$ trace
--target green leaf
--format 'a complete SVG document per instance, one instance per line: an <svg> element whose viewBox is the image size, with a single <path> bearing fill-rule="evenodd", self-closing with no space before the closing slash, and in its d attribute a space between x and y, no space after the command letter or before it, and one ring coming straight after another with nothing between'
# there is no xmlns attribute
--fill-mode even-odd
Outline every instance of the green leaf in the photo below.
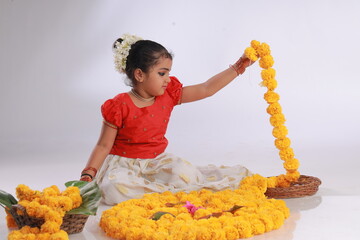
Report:
<svg viewBox="0 0 360 240"><path fill-rule="evenodd" d="M235 205L230 209L227 211L230 212L234 214L236 211L237 210L243 207L245 206L243 206Z"/></svg>
<svg viewBox="0 0 360 240"><path fill-rule="evenodd" d="M80 190L80 194L82 197L83 202L82 203L78 208L68 211L67 214L77 214L92 215L96 215L96 214L99 204L101 197L101 193L97 184L96 181L89 182L83 181L72 181L65 183L65 187L75 186L79 188Z"/></svg>
<svg viewBox="0 0 360 240"><path fill-rule="evenodd" d="M12 205L17 204L18 202L12 195L4 191L0 190L0 205L5 208L5 207L10 209Z"/></svg>
<svg viewBox="0 0 360 240"><path fill-rule="evenodd" d="M70 181L65 183L65 185L66 187L75 186L80 188L81 187L85 186L88 182L84 181L74 180L75 181Z"/></svg>
<svg viewBox="0 0 360 240"><path fill-rule="evenodd" d="M160 211L155 213L151 216L151 219L156 221L160 219L163 215L168 214L173 215L171 216L175 217L174 215L168 212L164 212Z"/></svg>

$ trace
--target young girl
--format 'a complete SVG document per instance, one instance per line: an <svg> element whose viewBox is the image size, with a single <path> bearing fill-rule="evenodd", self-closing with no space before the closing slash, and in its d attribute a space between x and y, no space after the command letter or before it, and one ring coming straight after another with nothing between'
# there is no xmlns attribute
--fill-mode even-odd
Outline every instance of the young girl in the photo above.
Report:
<svg viewBox="0 0 360 240"><path fill-rule="evenodd" d="M165 152L168 142L165 135L170 116L174 106L203 99L213 95L245 71L246 67L252 64L250 60L243 56L233 65L201 84L183 87L178 79L169 75L172 67L172 56L161 44L148 40L142 40L132 35L125 35L114 43L113 47L116 69L122 73L126 73L132 88L129 92L119 94L102 105L101 109L104 120L99 139L81 175L81 181L92 181L95 177L103 193L103 199L106 204L113 205L131 198L140 198L144 193L170 191L172 192L198 190L205 188L216 191L231 188L237 188L241 179L251 173L241 165L230 167L216 167L212 165L201 167L197 167L185 160Z"/></svg>

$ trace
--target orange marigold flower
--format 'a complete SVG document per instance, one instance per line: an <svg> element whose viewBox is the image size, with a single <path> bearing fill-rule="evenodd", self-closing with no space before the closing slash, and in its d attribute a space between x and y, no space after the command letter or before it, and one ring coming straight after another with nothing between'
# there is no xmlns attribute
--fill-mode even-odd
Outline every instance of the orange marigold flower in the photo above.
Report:
<svg viewBox="0 0 360 240"><path fill-rule="evenodd" d="M274 115L274 112L281 112L281 107L281 106L275 103L277 105L272 105L271 108L273 108L268 110L270 111L267 111L272 113L272 116L270 118L270 123L273 127L277 127L280 126L284 124L286 120L284 115L281 113L275 113ZM280 110L276 108L277 106L278 108L279 106ZM270 106L268 107L270 108Z"/></svg>
<svg viewBox="0 0 360 240"><path fill-rule="evenodd" d="M63 219L60 214L57 211L51 210L45 215L45 218L44 216L45 221L50 221L58 223L60 225L62 224L63 220Z"/></svg>
<svg viewBox="0 0 360 240"><path fill-rule="evenodd" d="M275 88L276 90L277 85L277 81L274 79L269 79L271 80L262 81L260 85L268 88L268 90L273 91Z"/></svg>
<svg viewBox="0 0 360 240"><path fill-rule="evenodd" d="M293 149L289 147L289 148L284 149L280 150L279 154L281 159L285 161L290 159L294 158L294 153Z"/></svg>
<svg viewBox="0 0 360 240"><path fill-rule="evenodd" d="M19 201L24 200L32 201L33 200L41 195L39 191L35 191L31 189L27 186L23 184L19 184L16 189L16 195L19 200Z"/></svg>
<svg viewBox="0 0 360 240"><path fill-rule="evenodd" d="M268 188L272 188L276 187L277 183L277 178L275 177L268 177L267 180L267 186Z"/></svg>
<svg viewBox="0 0 360 240"><path fill-rule="evenodd" d="M290 181L287 180L284 174L280 174L282 175L277 176L277 186L280 187L289 187L290 185Z"/></svg>
<svg viewBox="0 0 360 240"><path fill-rule="evenodd" d="M261 43L260 46L257 47L256 50L259 56L260 57L262 58L271 54L270 46L266 43Z"/></svg>
<svg viewBox="0 0 360 240"><path fill-rule="evenodd" d="M56 186L53 186L43 189L43 194L46 196L58 196L60 192L58 188Z"/></svg>
<svg viewBox="0 0 360 240"><path fill-rule="evenodd" d="M274 68L270 68L266 69L263 69L261 72L261 76L262 80L267 81L268 81L275 78L276 72Z"/></svg>
<svg viewBox="0 0 360 240"><path fill-rule="evenodd" d="M259 48L260 44L260 42L256 40L252 40L250 44L252 45L250 46L256 50Z"/></svg>
<svg viewBox="0 0 360 240"><path fill-rule="evenodd" d="M290 146L291 142L291 140L289 138L285 137L286 138L279 139L275 139L275 145L279 150L288 148Z"/></svg>
<svg viewBox="0 0 360 240"><path fill-rule="evenodd" d="M46 221L41 227L41 232L46 233L44 232L48 233L52 233L50 234L56 233L60 231L60 224L56 222L50 221Z"/></svg>
<svg viewBox="0 0 360 240"><path fill-rule="evenodd" d="M264 94L264 98L269 104L273 103L278 102L280 98L279 94L275 93L277 92L271 91L270 90L268 91Z"/></svg>
<svg viewBox="0 0 360 240"><path fill-rule="evenodd" d="M269 104L269 105L266 110L268 114L269 113L271 115L278 114L282 112L282 108L280 104L277 102L276 102Z"/></svg>
<svg viewBox="0 0 360 240"><path fill-rule="evenodd" d="M50 235L49 240L68 240L69 238L67 232L63 231L65 230L61 230L58 232Z"/></svg>
<svg viewBox="0 0 360 240"><path fill-rule="evenodd" d="M299 168L300 164L298 159L294 158L292 159L286 160L283 164L283 165L286 170L290 170L291 172L295 171Z"/></svg>
<svg viewBox="0 0 360 240"><path fill-rule="evenodd" d="M10 228L16 228L18 227L15 221L15 220L11 214L7 212L6 215L7 213L6 217L7 227Z"/></svg>
<svg viewBox="0 0 360 240"><path fill-rule="evenodd" d="M228 240L235 239L239 239L239 237L240 237L238 232L236 228L233 226L225 226L224 229L226 236L225 240L226 239L230 239Z"/></svg>
<svg viewBox="0 0 360 240"><path fill-rule="evenodd" d="M273 57L270 55L265 55L267 56L263 56L260 60L259 63L260 67L265 69L270 68L273 66L274 62Z"/></svg>
<svg viewBox="0 0 360 240"><path fill-rule="evenodd" d="M274 137L280 139L284 139L288 133L288 128L287 130L286 126L282 125L283 126L274 127L272 133Z"/></svg>
<svg viewBox="0 0 360 240"><path fill-rule="evenodd" d="M251 47L249 47L245 49L245 56L252 61L254 61L254 62L258 60L258 58L257 53L255 49Z"/></svg>
<svg viewBox="0 0 360 240"><path fill-rule="evenodd" d="M295 182L299 179L300 175L301 174L297 171L293 172L287 172L285 176L286 179L291 182Z"/></svg>

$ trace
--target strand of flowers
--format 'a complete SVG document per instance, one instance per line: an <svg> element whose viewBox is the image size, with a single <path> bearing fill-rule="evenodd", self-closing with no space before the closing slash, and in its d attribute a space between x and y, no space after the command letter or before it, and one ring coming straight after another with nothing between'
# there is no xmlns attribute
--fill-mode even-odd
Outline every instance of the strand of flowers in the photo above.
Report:
<svg viewBox="0 0 360 240"><path fill-rule="evenodd" d="M68 187L62 193L55 185L44 189L42 192L33 190L26 185L20 184L16 189L16 195L19 200L18 204L24 206L28 215L35 218L40 218L45 220L40 228L27 226L22 227L20 230L15 230L9 233L8 240L68 240L68 233L60 229L63 221L63 218L66 212L71 210L80 206L82 202L82 198L78 187ZM7 217L9 227L16 227L16 224L13 218L8 214ZM19 212L18 214L23 214Z"/></svg>
<svg viewBox="0 0 360 240"><path fill-rule="evenodd" d="M265 43L261 43L255 40L251 41L251 47L245 48L245 54L251 61L257 61L260 57L259 64L263 69L261 73L262 80L261 85L267 87L267 91L264 95L264 98L269 105L267 109L268 114L270 114L270 122L273 127L272 133L275 138L275 146L279 151L280 159L284 161L283 165L286 171L286 174L282 174L276 177L268 178L269 187L288 187L293 182L297 181L300 176L298 170L300 163L295 157L293 149L290 147L291 143L290 139L287 137L288 131L284 124L286 119L282 112L282 108L279 103L280 95L274 91L277 86L277 82L275 79L276 72L274 68L272 68L274 62L269 45Z"/></svg>
<svg viewBox="0 0 360 240"><path fill-rule="evenodd" d="M103 212L100 221L100 226L108 236L117 239L136 240L145 239L149 240L153 239L160 240L170 239L203 240L210 239L225 240L233 240L241 238L246 238L280 228L283 224L285 219L289 216L289 210L283 200L268 199L265 195L268 183L266 178L259 175L253 175L244 179L241 183L239 189L214 192L207 190L193 191L189 193L182 192L174 193L169 192L146 194L140 199L133 199L122 202L115 206Z"/></svg>

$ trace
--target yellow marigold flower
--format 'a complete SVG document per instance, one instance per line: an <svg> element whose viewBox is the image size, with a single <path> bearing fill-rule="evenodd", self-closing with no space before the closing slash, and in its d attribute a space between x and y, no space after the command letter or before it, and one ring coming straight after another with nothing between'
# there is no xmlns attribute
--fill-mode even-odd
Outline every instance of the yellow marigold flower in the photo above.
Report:
<svg viewBox="0 0 360 240"><path fill-rule="evenodd" d="M264 56L260 59L259 64L261 68L267 69L272 67L274 63L273 57L271 55L268 55Z"/></svg>
<svg viewBox="0 0 360 240"><path fill-rule="evenodd" d="M7 227L10 228L16 228L18 227L16 223L14 218L13 217L10 213L6 212L6 217Z"/></svg>
<svg viewBox="0 0 360 240"><path fill-rule="evenodd" d="M267 108L267 113L271 115L278 114L280 114L282 112L282 108L280 104L277 102L276 102L269 104L269 106Z"/></svg>
<svg viewBox="0 0 360 240"><path fill-rule="evenodd" d="M60 196L59 198L58 196L58 207L62 209L62 210L66 212L71 210L72 208L73 210L73 202L71 198L69 197L64 196Z"/></svg>
<svg viewBox="0 0 360 240"><path fill-rule="evenodd" d="M277 85L277 81L275 79L271 79L269 80L265 80L260 83L260 85L268 88L268 90L272 91L276 89Z"/></svg>
<svg viewBox="0 0 360 240"><path fill-rule="evenodd" d="M280 98L279 94L275 93L277 92L272 91L268 91L264 94L264 98L269 104L273 103L278 102Z"/></svg>
<svg viewBox="0 0 360 240"><path fill-rule="evenodd" d="M239 235L239 238L248 238L254 235L252 233L252 228L250 223L248 221L240 220L235 224L234 228L235 227L236 227L238 231Z"/></svg>
<svg viewBox="0 0 360 240"><path fill-rule="evenodd" d="M255 49L251 47L249 47L245 49L245 56L249 59L254 62L258 60L258 58L257 53Z"/></svg>
<svg viewBox="0 0 360 240"><path fill-rule="evenodd" d="M298 169L300 165L299 161L297 160L299 159L294 158L292 159L286 160L283 164L283 165L286 170L290 170L293 171Z"/></svg>
<svg viewBox="0 0 360 240"><path fill-rule="evenodd" d="M252 40L250 44L252 45L250 46L256 50L259 48L260 44L260 42L256 40Z"/></svg>
<svg viewBox="0 0 360 240"><path fill-rule="evenodd" d="M54 233L56 233L60 231L60 224L56 222L50 221L46 221L41 227L41 232L45 232L53 234Z"/></svg>
<svg viewBox="0 0 360 240"><path fill-rule="evenodd" d="M51 235L50 233L39 233L41 234L37 234L36 239L37 240L49 240L49 239Z"/></svg>
<svg viewBox="0 0 360 240"><path fill-rule="evenodd" d="M44 195L40 200L39 202L40 204L49 206L50 208L55 209L59 207L59 203L58 199L60 198L54 196Z"/></svg>
<svg viewBox="0 0 360 240"><path fill-rule="evenodd" d="M61 194L63 196L69 197L73 202L73 208L76 208L80 206L82 202L82 198L80 194L80 191L78 187L71 186L64 190Z"/></svg>
<svg viewBox="0 0 360 240"><path fill-rule="evenodd" d="M63 230L61 230L58 232L50 235L50 236L49 240L69 240L68 234Z"/></svg>
<svg viewBox="0 0 360 240"><path fill-rule="evenodd" d="M129 226L126 230L126 239L140 240L144 238L142 238L142 233L141 228L137 227L131 227Z"/></svg>
<svg viewBox="0 0 360 240"><path fill-rule="evenodd" d="M50 211L46 214L44 218L46 222L47 221L50 221L58 223L60 225L62 224L63 220L63 219L59 213L56 211L52 210Z"/></svg>
<svg viewBox="0 0 360 240"><path fill-rule="evenodd" d="M233 226L225 226L224 229L224 231L226 235L226 239L231 240L235 240L239 238L240 237L237 229Z"/></svg>
<svg viewBox="0 0 360 240"><path fill-rule="evenodd" d="M293 149L291 148L288 148L280 150L279 154L281 159L285 161L291 159L293 159L295 155Z"/></svg>
<svg viewBox="0 0 360 240"><path fill-rule="evenodd" d="M288 133L288 129L283 125L278 127L273 128L273 129L272 133L275 138L284 139Z"/></svg>
<svg viewBox="0 0 360 240"><path fill-rule="evenodd" d="M272 79L275 79L276 74L276 70L273 68L269 68L267 69L263 69L261 72L261 77L263 81L268 81Z"/></svg>
<svg viewBox="0 0 360 240"><path fill-rule="evenodd" d="M269 45L265 43L261 43L260 46L257 47L256 50L260 58L262 58L266 56L269 56L271 53L270 47Z"/></svg>
<svg viewBox="0 0 360 240"><path fill-rule="evenodd" d="M211 239L211 233L209 232L207 227L203 226L198 226L196 230L197 230L197 239L200 240L206 240Z"/></svg>
<svg viewBox="0 0 360 240"><path fill-rule="evenodd" d="M24 200L32 201L33 200L41 195L39 191L35 191L31 189L27 186L23 184L19 184L16 189L16 195L19 200L19 201Z"/></svg>
<svg viewBox="0 0 360 240"><path fill-rule="evenodd" d="M254 174L254 175L246 177L241 181L241 185L245 185L256 186L261 192L265 192L267 188L267 182L266 178L265 178L258 174Z"/></svg>
<svg viewBox="0 0 360 240"><path fill-rule="evenodd" d="M270 123L273 127L277 127L282 125L284 124L286 120L284 115L281 113L275 113L277 114L273 114L270 118ZM281 111L281 106L279 111L277 108L277 110L272 109L270 110L269 108L269 111L273 112L278 111L282 112ZM274 106L275 105L271 106L274 107Z"/></svg>
<svg viewBox="0 0 360 240"><path fill-rule="evenodd" d="M56 186L53 186L43 189L43 194L46 196L58 196L60 192L58 188Z"/></svg>
<svg viewBox="0 0 360 240"><path fill-rule="evenodd" d="M254 235L262 234L266 231L264 222L260 220L258 215L256 214L252 214L252 215L249 219L249 221L251 225L252 231Z"/></svg>
<svg viewBox="0 0 360 240"><path fill-rule="evenodd" d="M285 176L285 178L289 181L294 182L298 180L300 176L300 173L297 171L293 172L287 172Z"/></svg>
<svg viewBox="0 0 360 240"><path fill-rule="evenodd" d="M212 212L207 209L203 208L199 208L201 209L198 209L195 213L193 217L195 218L193 219L198 219L203 217L208 216L212 214Z"/></svg>
<svg viewBox="0 0 360 240"><path fill-rule="evenodd" d="M26 207L26 211L29 216L40 218L43 218L45 213L43 208L42 207L38 202L32 201Z"/></svg>
<svg viewBox="0 0 360 240"><path fill-rule="evenodd" d="M275 139L275 146L280 150L285 149L289 147L290 147L291 141L289 138L285 137L286 138L279 139Z"/></svg>
<svg viewBox="0 0 360 240"><path fill-rule="evenodd" d="M265 227L265 231L267 232L273 230L274 228L274 223L270 214L265 210L261 211L260 209L259 216L260 220L264 223Z"/></svg>
<svg viewBox="0 0 360 240"><path fill-rule="evenodd" d="M10 232L8 236L8 240L16 240L21 239L19 238L23 235L17 230L13 230L15 231Z"/></svg>
<svg viewBox="0 0 360 240"><path fill-rule="evenodd" d="M290 185L290 183L286 178L284 174L277 176L277 186L280 187L289 187Z"/></svg>
<svg viewBox="0 0 360 240"><path fill-rule="evenodd" d="M167 240L169 239L169 235L168 230L163 228L159 228L154 234L154 239L161 240Z"/></svg>
<svg viewBox="0 0 360 240"><path fill-rule="evenodd" d="M27 226L22 227L20 230L20 231L22 234L26 234L33 233L32 230L32 228L31 227L26 225Z"/></svg>
<svg viewBox="0 0 360 240"><path fill-rule="evenodd" d="M277 183L277 181L276 177L268 177L267 180L267 186L268 188L272 188L276 187Z"/></svg>
<svg viewBox="0 0 360 240"><path fill-rule="evenodd" d="M271 209L272 212L271 217L272 215L273 225L273 229L278 229L284 224L285 218L284 213L276 209Z"/></svg>

